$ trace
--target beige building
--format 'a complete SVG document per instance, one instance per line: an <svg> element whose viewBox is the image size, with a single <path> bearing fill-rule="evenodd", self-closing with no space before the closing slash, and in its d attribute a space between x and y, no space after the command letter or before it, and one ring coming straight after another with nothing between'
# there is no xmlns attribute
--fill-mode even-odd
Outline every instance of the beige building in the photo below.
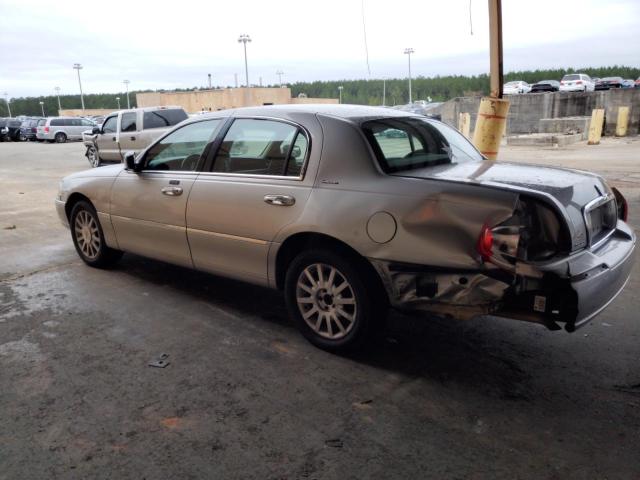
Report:
<svg viewBox="0 0 640 480"><path fill-rule="evenodd" d="M239 107L283 104L338 103L338 99L324 98L292 98L290 88L271 88L254 87L250 88L233 88L179 92L158 92L136 93L137 107L166 106L181 106L189 113L195 113L204 110L214 111Z"/></svg>

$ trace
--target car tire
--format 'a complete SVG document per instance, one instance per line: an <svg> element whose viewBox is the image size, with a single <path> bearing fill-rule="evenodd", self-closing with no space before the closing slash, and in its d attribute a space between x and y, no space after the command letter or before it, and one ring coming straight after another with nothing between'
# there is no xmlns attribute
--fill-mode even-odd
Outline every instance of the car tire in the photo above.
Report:
<svg viewBox="0 0 640 480"><path fill-rule="evenodd" d="M111 248L107 246L102 228L95 208L88 201L78 201L73 208L70 217L70 227L72 239L77 252L80 257L87 265L98 268L107 268L112 266L122 257L123 252Z"/></svg>
<svg viewBox="0 0 640 480"><path fill-rule="evenodd" d="M57 143L65 143L67 140L67 136L63 132L59 132L55 134L54 141Z"/></svg>
<svg viewBox="0 0 640 480"><path fill-rule="evenodd" d="M24 142L28 140L26 136L27 135L20 134L19 137L19 141Z"/></svg>
<svg viewBox="0 0 640 480"><path fill-rule="evenodd" d="M285 281L285 294L287 307L291 317L295 320L299 330L311 343L322 349L334 352L351 351L363 346L380 330L387 312L386 294L381 295L379 286L364 265L365 260L346 254L323 249L306 250L294 258L287 269Z"/></svg>
<svg viewBox="0 0 640 480"><path fill-rule="evenodd" d="M97 148L92 146L93 147L88 147L86 152L86 156L92 168L96 168L101 166L101 161Z"/></svg>

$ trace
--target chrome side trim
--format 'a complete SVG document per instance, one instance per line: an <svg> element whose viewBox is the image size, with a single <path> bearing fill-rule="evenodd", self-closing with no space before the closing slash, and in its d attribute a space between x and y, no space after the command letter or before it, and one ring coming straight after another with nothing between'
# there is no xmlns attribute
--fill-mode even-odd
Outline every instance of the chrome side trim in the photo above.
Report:
<svg viewBox="0 0 640 480"><path fill-rule="evenodd" d="M270 242L263 240L245 237L228 234L197 229L191 228L187 228L187 233L194 233L214 236L216 237L223 238L251 243L261 245L266 245Z"/></svg>
<svg viewBox="0 0 640 480"><path fill-rule="evenodd" d="M303 176L286 176L272 175L250 174L237 173L217 172L206 172L202 171L204 172L200 172L200 176L205 177L210 177L208 176L217 177L244 178L267 179L299 181L303 181Z"/></svg>
<svg viewBox="0 0 640 480"><path fill-rule="evenodd" d="M127 222L144 224L150 226L160 227L164 228L184 231L186 230L186 226L180 226L167 224L146 220L134 218L115 215L112 214L111 217L112 220L121 220Z"/></svg>

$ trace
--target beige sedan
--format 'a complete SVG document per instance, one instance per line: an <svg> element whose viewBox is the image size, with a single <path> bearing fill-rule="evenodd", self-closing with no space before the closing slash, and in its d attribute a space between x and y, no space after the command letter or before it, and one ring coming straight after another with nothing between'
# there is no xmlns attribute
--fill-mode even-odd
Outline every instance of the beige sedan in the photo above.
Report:
<svg viewBox="0 0 640 480"><path fill-rule="evenodd" d="M635 235L626 224L626 201L597 175L554 168L486 161L464 137L447 125L421 116L387 109L339 105L300 105L229 110L201 116L180 124L139 154L125 154L125 163L77 173L63 179L56 203L60 218L70 229L78 254L89 266L108 267L126 251L284 291L289 310L304 335L317 346L334 351L358 346L379 329L388 306L461 319L491 315L536 322L552 329L576 330L605 308L625 286L632 265Z"/></svg>

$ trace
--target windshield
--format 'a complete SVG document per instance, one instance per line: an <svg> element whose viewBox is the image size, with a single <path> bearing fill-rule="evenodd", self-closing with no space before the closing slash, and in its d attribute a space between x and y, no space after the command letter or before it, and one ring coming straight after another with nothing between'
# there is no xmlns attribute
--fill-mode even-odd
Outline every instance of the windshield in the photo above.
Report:
<svg viewBox="0 0 640 480"><path fill-rule="evenodd" d="M361 126L373 149L383 171L390 173L446 164L480 161L484 158L467 139L456 130L443 123L415 117L417 118L388 118L366 122Z"/></svg>
<svg viewBox="0 0 640 480"><path fill-rule="evenodd" d="M506 86L518 86L520 82L516 81L511 81L513 82L509 82L504 85Z"/></svg>

